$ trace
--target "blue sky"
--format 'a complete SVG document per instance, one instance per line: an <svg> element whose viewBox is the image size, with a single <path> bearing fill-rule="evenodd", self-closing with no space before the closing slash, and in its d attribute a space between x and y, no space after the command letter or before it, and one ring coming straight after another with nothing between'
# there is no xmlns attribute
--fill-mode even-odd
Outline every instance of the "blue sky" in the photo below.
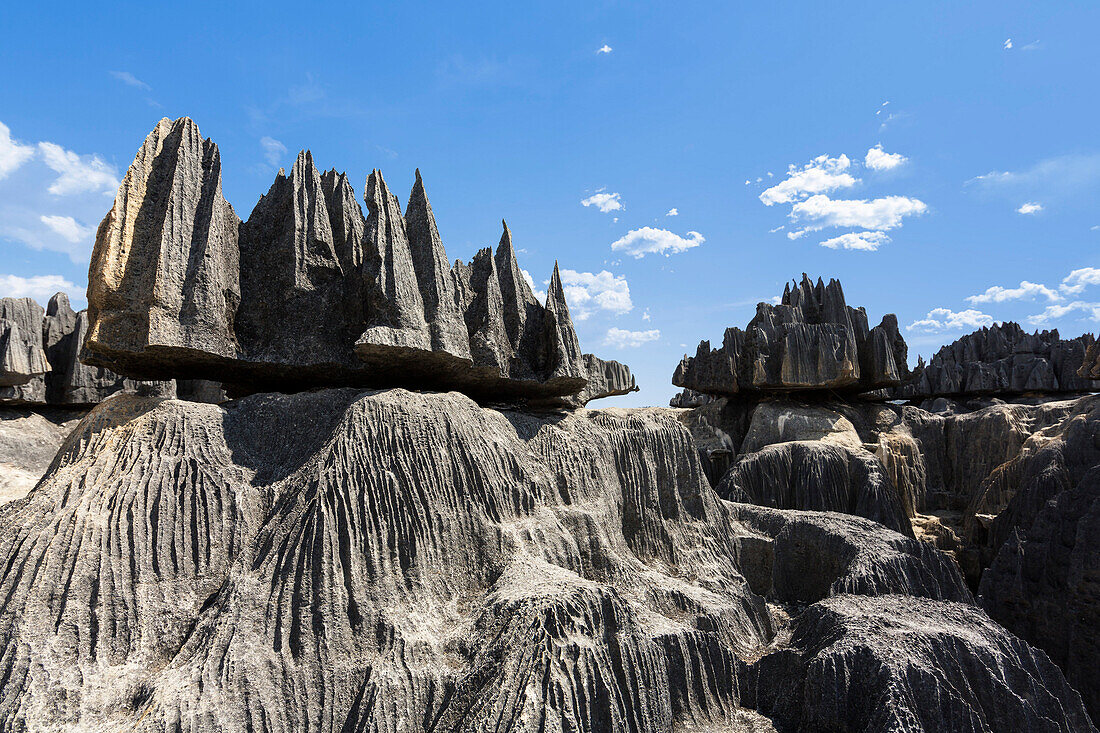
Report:
<svg viewBox="0 0 1100 733"><path fill-rule="evenodd" d="M501 217L508 220L523 266L542 290L556 258L572 283L568 292L583 349L630 363L643 390L616 405L666 404L673 368L703 338L719 341L725 326L747 324L758 301L772 298L802 272L841 279L850 304L866 306L872 323L894 311L910 344L911 361L983 323L1010 319L1072 335L1100 328L1100 140L1097 134L1100 3L850 3L417 3L312 6L269 2L252 4L4 4L0 17L0 295L47 296L61 284L81 294L94 232L138 146L160 117L190 116L221 148L225 194L242 218L299 149L310 147L319 166L347 170L360 195L367 172L378 166L404 201L419 166L450 257L466 259L499 239Z"/></svg>

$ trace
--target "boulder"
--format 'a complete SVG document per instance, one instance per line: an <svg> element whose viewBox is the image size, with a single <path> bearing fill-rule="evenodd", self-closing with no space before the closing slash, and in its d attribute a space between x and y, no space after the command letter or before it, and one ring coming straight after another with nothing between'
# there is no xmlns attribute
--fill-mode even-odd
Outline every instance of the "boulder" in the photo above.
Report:
<svg viewBox="0 0 1100 733"><path fill-rule="evenodd" d="M801 283L786 286L780 305L759 303L755 317L744 331L738 328L727 328L721 348L711 349L709 341L701 342L694 357L685 356L672 378L673 384L701 393L724 395L756 391L833 390L861 392L899 384L908 376L907 348L892 314L885 317L879 325L869 329L865 310L847 307L839 280L831 280L826 286L820 278L815 285L804 273Z"/></svg>
<svg viewBox="0 0 1100 733"><path fill-rule="evenodd" d="M221 194L220 154L190 119L161 120L140 149L98 234L89 279L89 330L82 360L134 379L212 380L228 384L231 395L269 390L295 391L323 386L356 385L463 391L484 401L537 401L575 405L591 374L604 384L590 394L616 394L634 385L622 369L605 372L606 361L585 366L555 265L545 305L538 302L520 268L507 224L496 251L482 249L469 264L449 264L419 170L404 214L379 170L367 177L362 212L346 176L333 170L321 174L308 151L301 152L288 176L283 170L243 224Z"/></svg>

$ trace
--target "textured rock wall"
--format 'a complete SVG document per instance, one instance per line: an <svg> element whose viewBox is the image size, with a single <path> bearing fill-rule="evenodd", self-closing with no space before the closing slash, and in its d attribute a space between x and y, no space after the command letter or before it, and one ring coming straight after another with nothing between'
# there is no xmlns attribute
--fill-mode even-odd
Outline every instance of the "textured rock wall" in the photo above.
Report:
<svg viewBox="0 0 1100 733"><path fill-rule="evenodd" d="M579 394L590 378L572 325L556 266L544 305L538 302L520 269L507 225L496 251L482 249L470 264L449 264L419 171L404 214L379 170L369 174L364 191L365 217L345 174L318 171L308 150L300 153L289 175L282 171L243 224L223 197L219 151L188 118L161 121L142 145L97 236L89 277L89 326L84 361L139 379L211 379L229 384L236 395L268 390L293 391L319 386L366 385L464 391L485 401L540 400L574 403L619 392L634 382L623 366L607 374L607 362L593 363L592 378L604 385L581 399L561 399Z"/></svg>
<svg viewBox="0 0 1100 733"><path fill-rule="evenodd" d="M865 310L847 307L839 281L812 283L804 273L801 283L786 287L780 305L759 303L755 317L744 331L738 328L727 329L721 347L712 350L708 341L701 342L694 357L686 356L674 373L673 384L697 392L720 395L762 390L803 390L824 389L865 391L901 383L908 375L906 346L893 315L887 315L878 326L869 329Z"/></svg>
<svg viewBox="0 0 1100 733"><path fill-rule="evenodd" d="M1081 393L1100 389L1100 382L1079 371L1087 350L1094 347L1095 338L1090 334L1066 340L1061 339L1057 330L1027 333L1015 322L1007 322L982 328L955 341L939 350L927 365L921 362L906 383L890 391L892 398L915 399L945 396L960 397L979 395L1013 395L1027 393Z"/></svg>

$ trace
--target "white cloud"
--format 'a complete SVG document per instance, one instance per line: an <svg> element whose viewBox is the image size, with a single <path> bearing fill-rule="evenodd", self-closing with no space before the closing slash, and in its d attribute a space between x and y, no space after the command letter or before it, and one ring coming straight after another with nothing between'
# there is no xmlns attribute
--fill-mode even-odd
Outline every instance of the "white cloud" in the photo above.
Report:
<svg viewBox="0 0 1100 733"><path fill-rule="evenodd" d="M260 144L263 149L265 160L271 165L277 165L287 152L286 146L279 141L269 136L265 136L260 139Z"/></svg>
<svg viewBox="0 0 1100 733"><path fill-rule="evenodd" d="M964 299L972 304L987 303L999 303L1012 300L1033 299L1037 296L1042 296L1053 302L1063 300L1062 296L1056 291L1044 285L1023 280L1017 288L1006 288L999 286L991 286L982 294L969 296Z"/></svg>
<svg viewBox="0 0 1100 733"><path fill-rule="evenodd" d="M678 209L674 207L673 206L666 214L666 216L678 216L679 214Z"/></svg>
<svg viewBox="0 0 1100 733"><path fill-rule="evenodd" d="M1039 40L1036 40L1023 46L1021 50L1028 51L1033 51L1041 49L1041 44Z"/></svg>
<svg viewBox="0 0 1100 733"><path fill-rule="evenodd" d="M900 166L907 162L908 158L900 154L894 153L886 153L883 149L883 145L879 144L867 150L865 157L865 164L867 168L876 171L884 171L891 170Z"/></svg>
<svg viewBox="0 0 1100 733"><path fill-rule="evenodd" d="M611 193L599 192L582 200L581 204L586 207L595 206L602 214L624 209L619 193Z"/></svg>
<svg viewBox="0 0 1100 733"><path fill-rule="evenodd" d="M1020 206L1017 210L1018 213L1026 215L1035 214L1040 212L1043 210L1043 206L1036 202L1026 202Z"/></svg>
<svg viewBox="0 0 1100 733"><path fill-rule="evenodd" d="M901 226L904 217L924 214L928 206L918 199L902 196L890 196L868 200L834 200L821 193L793 205L789 217L792 222L806 222L803 229L787 233L789 238L796 239L809 231L816 231L826 227L858 228L880 231L890 230Z"/></svg>
<svg viewBox="0 0 1100 733"><path fill-rule="evenodd" d="M148 91L151 90L150 85L136 78L131 72L125 71L110 71L111 76L127 85Z"/></svg>
<svg viewBox="0 0 1100 733"><path fill-rule="evenodd" d="M616 315L624 314L632 310L633 306L626 278L607 271L596 273L581 272L565 269L559 272L570 310L578 320L585 320L597 310L604 310Z"/></svg>
<svg viewBox="0 0 1100 733"><path fill-rule="evenodd" d="M1029 168L1019 171L993 171L967 180L966 185L976 185L986 190L1004 192L1015 195L1034 195L1038 192L1045 196L1052 193L1063 194L1080 193L1100 181L1100 154L1076 154L1044 159Z"/></svg>
<svg viewBox="0 0 1100 733"><path fill-rule="evenodd" d="M800 168L794 165L788 166L788 177L779 183L763 191L758 198L766 205L770 206L779 203L789 203L802 199L809 195L822 193L855 185L859 180L846 172L850 167L850 160L845 154L834 158L824 155L820 155Z"/></svg>
<svg viewBox="0 0 1100 733"><path fill-rule="evenodd" d="M641 258L648 254L663 254L667 256L679 253L702 244L706 240L699 232L688 231L685 238L670 231L646 226L639 229L629 231L626 235L612 243L611 247L613 251L622 251L636 258Z"/></svg>
<svg viewBox="0 0 1100 733"><path fill-rule="evenodd" d="M1080 312L1085 320L1100 322L1100 302L1093 302L1075 301L1069 304L1048 306L1043 312L1026 318L1029 323L1037 326L1046 324L1054 320L1063 318L1075 312Z"/></svg>
<svg viewBox="0 0 1100 733"><path fill-rule="evenodd" d="M604 340L604 345L618 348L630 348L639 347L646 343L655 341L660 338L660 331L656 329L643 331L633 331L616 328L611 328L608 331Z"/></svg>
<svg viewBox="0 0 1100 733"><path fill-rule="evenodd" d="M521 274L531 288L535 297L537 298L540 303L545 303L546 299L546 291L537 289L533 278L527 270L521 268Z"/></svg>
<svg viewBox="0 0 1100 733"><path fill-rule="evenodd" d="M907 326L907 330L921 331L928 333L950 331L970 331L985 326L991 326L994 322L992 317L977 310L969 309L959 312L955 312L945 308L937 308L930 311L924 319L918 320Z"/></svg>
<svg viewBox="0 0 1100 733"><path fill-rule="evenodd" d="M1086 286L1096 285L1100 285L1100 268L1094 268L1088 267L1074 270L1063 279L1060 289L1069 294L1077 294L1083 291Z"/></svg>
<svg viewBox="0 0 1100 733"><path fill-rule="evenodd" d="M39 220L57 234L69 242L78 243L85 239L90 238L93 232L92 228L81 225L72 217L56 215L42 215Z"/></svg>
<svg viewBox="0 0 1100 733"><path fill-rule="evenodd" d="M0 297L29 297L44 305L56 292L63 291L70 295L74 301L83 300L82 287L78 290L76 285L59 275L45 275L25 277L14 275L0 275Z"/></svg>
<svg viewBox="0 0 1100 733"><path fill-rule="evenodd" d="M846 233L821 242L821 246L833 249L876 251L878 247L891 241L890 237L882 232L868 231Z"/></svg>
<svg viewBox="0 0 1100 733"><path fill-rule="evenodd" d="M104 191L112 194L120 184L118 171L96 155L82 156L51 142L40 142L37 147L46 165L60 175L55 180L47 190L54 195L71 195L87 192Z"/></svg>
<svg viewBox="0 0 1100 733"><path fill-rule="evenodd" d="M605 44L598 49L597 48L596 54L609 54L614 50L609 45Z"/></svg>
<svg viewBox="0 0 1100 733"><path fill-rule="evenodd" d="M20 144L11 137L10 129L0 121L0 181L17 169L24 163L34 156L34 146Z"/></svg>
<svg viewBox="0 0 1100 733"><path fill-rule="evenodd" d="M643 313L642 318L642 320L647 321L651 320L651 317L649 312L647 308Z"/></svg>
<svg viewBox="0 0 1100 733"><path fill-rule="evenodd" d="M1006 51L1013 48L1013 42L1011 38L1009 38L1004 41L1003 47Z"/></svg>

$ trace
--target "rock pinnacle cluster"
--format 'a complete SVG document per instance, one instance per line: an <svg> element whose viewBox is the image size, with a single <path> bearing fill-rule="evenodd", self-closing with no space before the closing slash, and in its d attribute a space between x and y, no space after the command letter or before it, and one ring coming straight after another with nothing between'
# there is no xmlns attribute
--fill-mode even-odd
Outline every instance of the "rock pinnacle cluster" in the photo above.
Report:
<svg viewBox="0 0 1100 733"><path fill-rule="evenodd" d="M563 404L629 391L634 383L625 367L581 353L556 265L543 303L539 303L517 261L511 233L505 223L498 248L480 250L470 263L449 263L419 171L404 212L379 170L370 172L364 190L365 216L346 174L318 170L309 151L301 152L288 175L283 170L243 223L223 196L220 151L189 118L160 121L139 150L96 237L89 275L89 326L83 360L137 379L212 379L225 383L232 394L346 385L455 389L487 401L540 401ZM601 389L586 391L591 372Z"/></svg>

